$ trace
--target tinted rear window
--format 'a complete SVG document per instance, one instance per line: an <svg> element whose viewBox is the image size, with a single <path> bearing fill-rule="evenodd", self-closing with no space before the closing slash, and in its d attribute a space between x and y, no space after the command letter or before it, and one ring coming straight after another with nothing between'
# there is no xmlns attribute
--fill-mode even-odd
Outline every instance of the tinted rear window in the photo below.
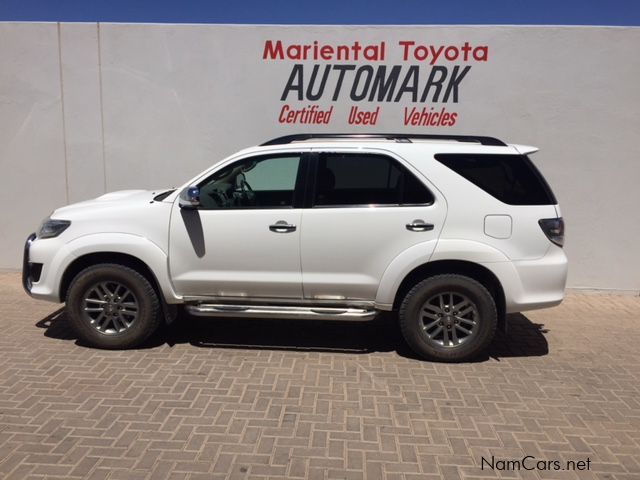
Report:
<svg viewBox="0 0 640 480"><path fill-rule="evenodd" d="M545 180L530 159L525 155L463 154L437 154L434 158L497 199L507 204L514 205L552 205L557 203L552 191Z"/></svg>
<svg viewBox="0 0 640 480"><path fill-rule="evenodd" d="M319 156L314 206L352 206L375 205L428 205L434 203L434 197L424 184L402 165L392 158L383 155L369 154L358 154L326 153Z"/></svg>

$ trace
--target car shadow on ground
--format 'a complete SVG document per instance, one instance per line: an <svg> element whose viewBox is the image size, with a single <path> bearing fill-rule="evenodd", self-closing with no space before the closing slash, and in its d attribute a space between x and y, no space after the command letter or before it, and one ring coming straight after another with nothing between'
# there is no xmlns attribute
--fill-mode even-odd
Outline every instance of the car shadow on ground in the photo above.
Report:
<svg viewBox="0 0 640 480"><path fill-rule="evenodd" d="M363 354L395 351L401 356L419 360L402 339L394 314L385 314L372 321L362 322L348 322L266 319L200 318L181 312L174 323L161 329L142 345L140 349L155 348L164 344L171 346L187 343L200 348L212 348L328 352L352 354ZM485 355L477 358L475 362L512 357L542 356L548 354L548 344L544 335L548 330L542 325L531 322L524 314L513 314L508 316L508 333L499 332ZM44 335L50 338L74 341L79 345L83 345L72 332L67 321L65 309L62 308L37 322L36 326L45 330Z"/></svg>

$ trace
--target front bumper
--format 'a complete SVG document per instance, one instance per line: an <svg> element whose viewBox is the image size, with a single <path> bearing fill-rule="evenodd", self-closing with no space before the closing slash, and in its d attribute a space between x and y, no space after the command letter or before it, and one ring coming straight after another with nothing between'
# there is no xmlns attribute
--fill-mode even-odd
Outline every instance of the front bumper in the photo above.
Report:
<svg viewBox="0 0 640 480"><path fill-rule="evenodd" d="M22 281L23 287L27 294L31 295L31 290L33 283L39 281L42 271L42 263L34 263L30 261L30 248L32 243L36 238L36 234L32 233L27 239L24 246L23 254Z"/></svg>

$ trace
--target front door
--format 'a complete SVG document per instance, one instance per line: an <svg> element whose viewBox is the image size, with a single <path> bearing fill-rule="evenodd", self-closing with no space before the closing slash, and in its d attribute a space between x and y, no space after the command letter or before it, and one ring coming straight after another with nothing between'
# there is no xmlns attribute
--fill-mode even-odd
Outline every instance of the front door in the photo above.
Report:
<svg viewBox="0 0 640 480"><path fill-rule="evenodd" d="M186 296L206 296L302 299L302 283L300 261L300 243L301 209L297 208L296 185L302 182L301 173L302 153L282 153L245 158L222 168L200 183L200 207L196 209L181 209L176 201L173 208L170 230L170 269L174 287L179 294Z"/></svg>

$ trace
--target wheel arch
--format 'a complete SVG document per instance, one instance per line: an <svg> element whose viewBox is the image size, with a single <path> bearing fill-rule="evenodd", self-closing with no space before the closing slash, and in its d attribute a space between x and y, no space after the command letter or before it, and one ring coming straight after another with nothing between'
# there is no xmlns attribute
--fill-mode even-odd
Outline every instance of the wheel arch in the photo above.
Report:
<svg viewBox="0 0 640 480"><path fill-rule="evenodd" d="M441 274L457 274L466 276L477 281L487 288L492 296L496 305L498 316L498 326L502 331L506 331L506 302L504 290L499 280L494 273L487 268L481 265L470 261L462 260L436 260L418 266L409 272L403 279L395 295L393 305L393 310L397 310L404 297L414 285L426 278Z"/></svg>
<svg viewBox="0 0 640 480"><path fill-rule="evenodd" d="M127 253L103 251L101 252L94 252L85 254L73 260L66 268L61 278L59 292L59 300L64 303L70 286L74 278L83 270L91 266L99 264L117 264L133 269L147 279L151 285L159 299L163 316L167 324L171 323L176 319L178 311L177 305L168 303L165 293L157 277L151 268L144 261L133 255Z"/></svg>
<svg viewBox="0 0 640 480"><path fill-rule="evenodd" d="M147 279L154 289L159 298L166 302L165 298L157 278L149 266L143 261L132 255L120 252L94 252L85 254L73 260L66 268L61 278L59 292L59 298L61 302L65 301L71 283L76 276L83 270L91 266L99 264L116 264L128 267L136 271L142 275Z"/></svg>

